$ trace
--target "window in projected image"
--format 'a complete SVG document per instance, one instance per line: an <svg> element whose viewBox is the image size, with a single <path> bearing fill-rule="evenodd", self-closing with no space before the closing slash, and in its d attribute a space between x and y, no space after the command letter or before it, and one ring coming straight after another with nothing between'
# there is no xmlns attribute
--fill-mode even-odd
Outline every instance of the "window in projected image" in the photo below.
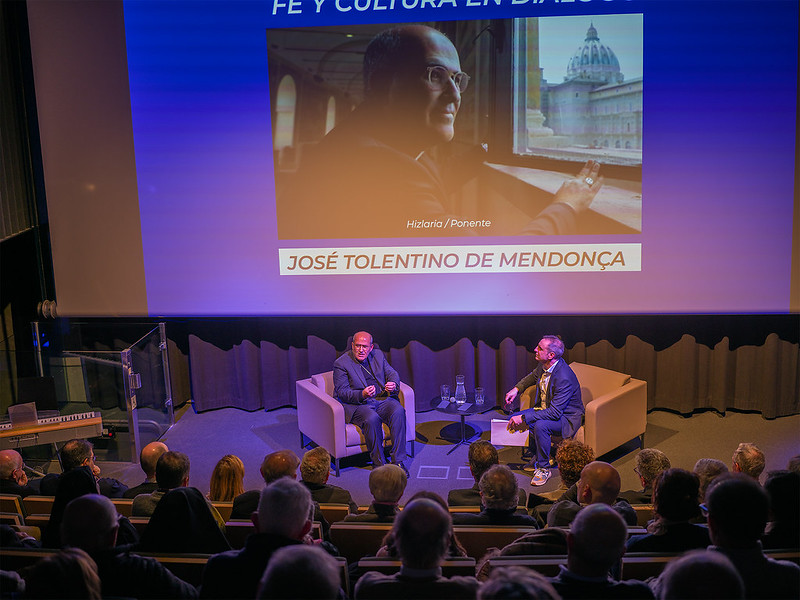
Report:
<svg viewBox="0 0 800 600"><path fill-rule="evenodd" d="M515 19L513 27L513 51L514 121L513 149L515 154L579 162L591 157L607 165L640 166L642 161L643 50L642 15L597 15L590 16Z"/></svg>

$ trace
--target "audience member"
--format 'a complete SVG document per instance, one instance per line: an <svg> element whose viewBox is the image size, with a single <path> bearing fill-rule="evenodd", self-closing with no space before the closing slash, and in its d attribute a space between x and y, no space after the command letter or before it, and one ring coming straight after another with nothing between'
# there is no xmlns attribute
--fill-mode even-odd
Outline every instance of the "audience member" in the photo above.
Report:
<svg viewBox="0 0 800 600"><path fill-rule="evenodd" d="M543 492L537 495L546 500L555 501L561 499L561 496L579 480L582 469L588 464L594 460L594 450L586 444L575 439L565 439L558 446L555 457L561 480L559 488L551 492Z"/></svg>
<svg viewBox="0 0 800 600"><path fill-rule="evenodd" d="M271 557L258 586L257 600L277 598L284 599L311 599L328 600L346 597L341 587L340 567L336 560L327 552L318 546L310 545L291 545L276 549Z"/></svg>
<svg viewBox="0 0 800 600"><path fill-rule="evenodd" d="M671 466L669 459L662 451L655 448L643 448L636 457L636 465L633 470L639 478L643 489L641 491L637 490L631 490L620 493L620 497L626 500L631 504L652 504L653 484L656 477Z"/></svg>
<svg viewBox="0 0 800 600"><path fill-rule="evenodd" d="M480 478L490 467L499 463L499 458L497 450L488 440L478 440L469 444L468 455L468 464L475 483L471 488L450 490L447 500L448 506L478 506L481 502L479 486ZM526 505L526 492L520 488L518 502L521 507Z"/></svg>
<svg viewBox="0 0 800 600"><path fill-rule="evenodd" d="M42 543L45 548L61 548L60 528L65 508L72 500L87 494L98 494L97 482L89 466L72 468L57 479L57 486L49 520L42 533Z"/></svg>
<svg viewBox="0 0 800 600"><path fill-rule="evenodd" d="M741 472L757 481L765 467L765 457L762 451L753 443L740 443L734 452L732 458L732 470L734 473Z"/></svg>
<svg viewBox="0 0 800 600"><path fill-rule="evenodd" d="M25 470L24 462L21 455L16 450L10 449L0 451L0 494L14 494L23 497L30 495L39 493L38 486L34 486L30 484Z"/></svg>
<svg viewBox="0 0 800 600"><path fill-rule="evenodd" d="M565 498L555 503L548 513L547 520L548 526L569 526L583 507L589 505L598 503L610 506L621 515L625 522L630 526L637 526L637 517L635 512L628 502L618 498L621 482L619 474L613 466L601 461L593 461L584 467L579 480L576 485L576 496L575 500Z"/></svg>
<svg viewBox="0 0 800 600"><path fill-rule="evenodd" d="M60 461L64 474L72 469L84 466L89 467L97 480L100 493L108 498L121 498L128 487L116 479L100 477L100 469L95 463L96 459L92 443L84 439L71 439L64 444L59 452ZM61 474L49 474L41 479L40 490L41 495L55 496Z"/></svg>
<svg viewBox="0 0 800 600"><path fill-rule="evenodd" d="M494 465L481 476L479 484L482 509L479 514L467 513L458 513L453 516L454 524L495 525L509 525L538 527L536 519L526 514L516 514L519 499L517 478L507 465Z"/></svg>
<svg viewBox="0 0 800 600"><path fill-rule="evenodd" d="M327 483L329 478L331 456L324 447L316 447L305 453L300 464L301 481L309 490L314 501L318 503L327 503L348 504L350 513L357 513L358 506L353 500L349 491L343 488Z"/></svg>
<svg viewBox="0 0 800 600"><path fill-rule="evenodd" d="M170 490L180 487L185 487L189 485L190 461L186 454L174 451L167 451L158 458L156 466L156 475L157 489L151 493L145 493L139 494L133 499L131 512L132 516L151 516L162 497Z"/></svg>
<svg viewBox="0 0 800 600"><path fill-rule="evenodd" d="M79 548L68 548L57 553L43 558L30 568L25 570L25 598L48 600L55 598L70 599L101 600L101 582L99 577L96 563L85 551Z"/></svg>
<svg viewBox="0 0 800 600"><path fill-rule="evenodd" d="M0 523L0 548L41 548L41 543L19 526L15 525L14 526L4 523Z"/></svg>
<svg viewBox="0 0 800 600"><path fill-rule="evenodd" d="M787 464L787 470L800 474L800 455L796 455L791 458Z"/></svg>
<svg viewBox="0 0 800 600"><path fill-rule="evenodd" d="M133 498L139 494L152 493L158 489L158 485L156 481L156 467L159 457L169 450L166 444L158 441L154 441L147 444L140 452L140 466L145 475L145 480L140 484L127 490L123 494L123 498Z"/></svg>
<svg viewBox="0 0 800 600"><path fill-rule="evenodd" d="M25 590L25 581L17 572L4 570L0 569L0 597L7 598L22 598Z"/></svg>
<svg viewBox="0 0 800 600"><path fill-rule="evenodd" d="M497 568L492 571L487 581L482 584L476 597L480 600L518 600L523 599L546 600L561 600L561 597L545 576L530 568L514 566Z"/></svg>
<svg viewBox="0 0 800 600"><path fill-rule="evenodd" d="M558 446L556 452L556 463L558 467L561 481L557 489L549 492L533 493L529 494L527 506L531 515L536 519L538 524L543 528L546 524L547 514L555 501L566 499L577 501L577 482L584 467L594 460L594 452L591 447L575 439L564 439Z"/></svg>
<svg viewBox="0 0 800 600"><path fill-rule="evenodd" d="M139 494L133 499L131 511L133 516L152 516L164 496L171 490L188 486L190 475L190 462L188 456L180 452L172 451L166 451L158 459L156 465L156 476L157 488L154 492ZM225 521L217 509L212 505L210 500L205 499L208 510L221 530L225 532Z"/></svg>
<svg viewBox="0 0 800 600"><path fill-rule="evenodd" d="M475 598L479 584L474 577L455 576L447 579L441 575L441 564L447 555L452 535L452 522L449 514L437 501L421 498L407 504L397 517L393 526L393 532L401 563L400 573L388 575L370 571L361 576L355 587L353 596L357 599L384 598Z"/></svg>
<svg viewBox="0 0 800 600"><path fill-rule="evenodd" d="M117 512L109 499L97 494L88 494L73 500L65 509L61 532L66 546L77 547L87 552L95 562L102 587L102 597L137 598L141 599L158 598L197 598L197 590L191 585L176 577L155 559L132 554L127 548L116 547L119 524Z"/></svg>
<svg viewBox="0 0 800 600"><path fill-rule="evenodd" d="M699 484L698 499L700 503L704 503L706 491L710 483L720 475L728 472L728 469L724 462L716 459L708 458L700 458L695 465L692 471L699 477Z"/></svg>
<svg viewBox="0 0 800 600"><path fill-rule="evenodd" d="M203 575L200 592L202 598L255 598L259 582L272 555L278 548L305 543L312 526L313 505L310 493L302 484L289 477L281 477L261 490L257 510L250 516L257 532L248 536L243 549L232 550L210 557Z"/></svg>
<svg viewBox="0 0 800 600"><path fill-rule="evenodd" d="M667 600L744 599L744 585L740 576L735 567L727 557L719 553L706 550L695 550L686 553L677 559L670 561L661 575L650 584L659 600Z"/></svg>
<svg viewBox="0 0 800 600"><path fill-rule="evenodd" d="M143 533L139 547L142 551L174 553L192 553L211 554L231 548L224 534L224 522L221 529L218 515L214 514L208 500L198 489L191 487L177 487L166 492L157 504Z"/></svg>
<svg viewBox="0 0 800 600"><path fill-rule="evenodd" d="M389 531L383 540L382 546L375 555L379 557L384 557L399 558L399 554L395 543L393 531ZM449 509L443 498L432 491L422 490L416 493L409 499L409 503L417 499L423 498L432 500L438 503L445 510ZM454 532L450 542L447 557L466 557L467 553L465 548L461 545Z"/></svg>
<svg viewBox="0 0 800 600"><path fill-rule="evenodd" d="M226 502L231 501L245 491L243 482L245 473L243 462L237 456L228 454L222 457L217 463L212 473L210 481L210 490L208 495L209 501Z"/></svg>
<svg viewBox="0 0 800 600"><path fill-rule="evenodd" d="M301 461L293 451L287 449L274 452L266 455L261 465L260 472L264 481L267 485L283 477L286 477L297 480L297 471ZM249 519L253 512L257 510L260 499L260 492L256 490L249 490L234 498L231 519ZM313 501L313 520L320 523L323 540L329 540L330 525L322 513L318 503Z"/></svg>
<svg viewBox="0 0 800 600"><path fill-rule="evenodd" d="M706 548L710 543L707 527L689 522L700 514L698 498L699 481L696 475L683 469L671 468L659 473L654 483L653 501L655 518L648 526L648 534L631 537L626 544L627 552L680 552L693 549Z"/></svg>
<svg viewBox="0 0 800 600"><path fill-rule="evenodd" d="M763 549L793 549L800 548L800 473L788 471L773 471L768 474L764 487L770 499L770 519L762 539Z"/></svg>
<svg viewBox="0 0 800 600"><path fill-rule="evenodd" d="M266 455L260 467L260 472L264 481L267 485L281 477L289 477L296 480L300 460L292 450L280 450ZM232 519L249 519L251 514L256 511L260 500L260 490L249 490L233 498Z"/></svg>
<svg viewBox="0 0 800 600"><path fill-rule="evenodd" d="M768 519L769 501L766 491L750 477L742 474L733 474L718 478L708 489L706 505L709 531L713 545L708 548L727 555L743 579L746 598L800 598L800 566L792 562L774 560L764 555L760 541Z"/></svg>
<svg viewBox="0 0 800 600"><path fill-rule="evenodd" d="M398 504L407 484L407 477L405 471L397 465L391 464L386 464L373 468L369 475L369 489L374 499L365 513L347 515L344 521L383 522L393 522L398 511Z"/></svg>
<svg viewBox="0 0 800 600"><path fill-rule="evenodd" d="M627 535L627 528L619 513L604 503L595 503L585 508L578 513L567 536L568 549L567 568L562 566L559 575L549 579L557 592L566 600L574 598L654 598L650 588L643 582L636 580L615 581L609 575L609 570L618 564L624 552Z"/></svg>

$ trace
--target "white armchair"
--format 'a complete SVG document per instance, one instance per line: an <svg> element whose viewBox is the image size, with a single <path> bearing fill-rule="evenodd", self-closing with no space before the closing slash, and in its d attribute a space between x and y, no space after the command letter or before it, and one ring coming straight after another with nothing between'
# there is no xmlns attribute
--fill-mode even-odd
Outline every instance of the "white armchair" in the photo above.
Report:
<svg viewBox="0 0 800 600"><path fill-rule="evenodd" d="M332 396L334 388L332 370L296 382L298 427L301 435L301 447L306 445L305 437L327 450L333 456L336 475L339 476L339 462L342 458L367 451L364 435L360 428L345 421L344 409L341 403ZM399 388L399 399L406 411L406 442L412 442L408 448L409 455L414 456L415 424L415 400L413 388L401 382ZM384 445L392 442L388 427L384 424Z"/></svg>
<svg viewBox="0 0 800 600"><path fill-rule="evenodd" d="M570 365L580 384L585 413L584 423L575 434L574 438L592 447L596 456L600 456L637 437L641 438L641 444L644 448L643 436L646 428L647 414L647 382L635 379L629 375L595 366L574 362ZM520 397L520 409L523 410L531 407L531 396L535 397L535 386L524 391Z"/></svg>

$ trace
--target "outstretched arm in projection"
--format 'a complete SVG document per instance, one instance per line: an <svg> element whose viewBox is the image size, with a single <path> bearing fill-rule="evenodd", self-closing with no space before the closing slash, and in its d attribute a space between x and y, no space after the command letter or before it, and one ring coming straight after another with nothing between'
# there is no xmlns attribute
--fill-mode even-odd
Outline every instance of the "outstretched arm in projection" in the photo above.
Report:
<svg viewBox="0 0 800 600"><path fill-rule="evenodd" d="M553 202L525 227L521 233L525 235L562 235L576 233L576 218L578 214L586 210L592 202L603 184L603 177L599 175L600 164L593 160L588 160L576 176L565 181L556 193Z"/></svg>

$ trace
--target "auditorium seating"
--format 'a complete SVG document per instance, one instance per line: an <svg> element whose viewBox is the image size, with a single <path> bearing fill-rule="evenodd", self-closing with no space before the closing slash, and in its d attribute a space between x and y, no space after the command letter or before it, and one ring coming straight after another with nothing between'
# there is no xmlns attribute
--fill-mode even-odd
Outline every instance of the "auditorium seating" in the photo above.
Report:
<svg viewBox="0 0 800 600"><path fill-rule="evenodd" d="M320 510L322 514L328 522L330 524L341 521L349 514L349 504L327 503L319 503Z"/></svg>
<svg viewBox="0 0 800 600"><path fill-rule="evenodd" d="M20 495L10 494L0 494L0 513L8 513L17 514L24 518L26 514Z"/></svg>
<svg viewBox="0 0 800 600"><path fill-rule="evenodd" d="M476 560L471 557L450 557L441 564L442 575L446 577L459 576L475 576ZM398 572L401 566L401 560L374 556L372 557L363 557L358 562L358 568L360 572L375 571L386 574L393 574Z"/></svg>

